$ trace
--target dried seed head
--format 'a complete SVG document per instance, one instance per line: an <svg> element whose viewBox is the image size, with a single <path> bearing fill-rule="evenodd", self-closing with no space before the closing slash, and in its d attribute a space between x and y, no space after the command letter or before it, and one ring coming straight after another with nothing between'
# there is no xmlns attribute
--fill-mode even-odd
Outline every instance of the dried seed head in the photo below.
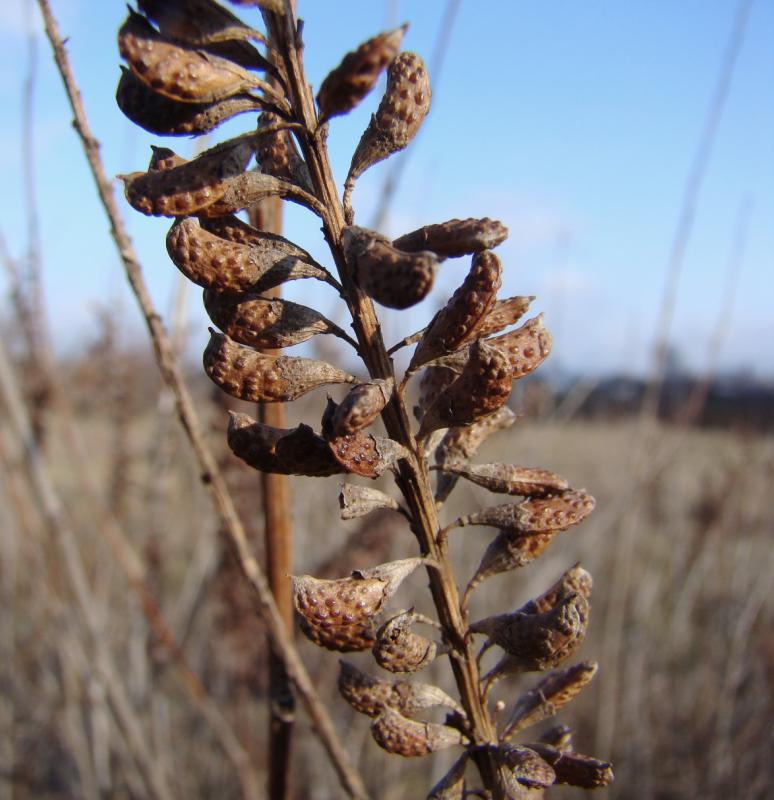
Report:
<svg viewBox="0 0 774 800"><path fill-rule="evenodd" d="M442 258L457 257L493 249L504 241L508 235L508 229L500 222L488 218L478 219L470 218L465 220L453 219L443 223L428 225L404 235L393 241L395 248L411 252L422 250L430 250Z"/></svg>
<svg viewBox="0 0 774 800"><path fill-rule="evenodd" d="M521 467L502 463L491 463L478 465L465 466L448 465L445 470L468 480L493 492L512 495L539 496L562 493L569 489L569 483L562 477L545 469Z"/></svg>
<svg viewBox="0 0 774 800"><path fill-rule="evenodd" d="M552 344L551 334L544 328L542 313L515 330L486 341L490 344L497 347L507 354L513 369L513 378L518 379L531 372L539 366L550 353Z"/></svg>
<svg viewBox="0 0 774 800"><path fill-rule="evenodd" d="M386 705L372 726L371 731L376 743L388 752L406 757L417 757L427 755L432 752L463 744L465 740L461 732L448 726L409 719Z"/></svg>
<svg viewBox="0 0 774 800"><path fill-rule="evenodd" d="M466 752L456 761L438 783L435 784L427 796L426 800L463 800L465 795L465 774L469 757Z"/></svg>
<svg viewBox="0 0 774 800"><path fill-rule="evenodd" d="M509 772L511 777L518 785L533 788L546 788L555 782L554 770L532 748L514 745L501 745L497 750L497 759Z"/></svg>
<svg viewBox="0 0 774 800"><path fill-rule="evenodd" d="M261 134L257 141L256 158L261 167L262 172L295 184L311 194L315 193L308 169L289 130L275 130ZM272 112L263 112L259 118L259 134L262 129L280 123L282 118Z"/></svg>
<svg viewBox="0 0 774 800"><path fill-rule="evenodd" d="M341 517L344 521L362 517L378 509L390 509L397 510L401 507L395 499L378 490L372 488L344 483L341 488L339 496L339 502L341 510ZM328 450L329 457L335 461L332 453Z"/></svg>
<svg viewBox="0 0 774 800"><path fill-rule="evenodd" d="M380 666L393 673L412 673L420 670L429 664L436 656L437 645L429 639L412 632L411 628L417 617L414 611L410 610L396 615L383 624L377 632L373 652L374 658Z"/></svg>
<svg viewBox="0 0 774 800"><path fill-rule="evenodd" d="M527 311L535 296L515 296L501 300L497 300L479 329L478 336L485 337L497 333L509 326L516 323Z"/></svg>
<svg viewBox="0 0 774 800"><path fill-rule="evenodd" d="M388 308L405 309L423 300L432 287L438 266L437 256L429 252L405 253L394 248L386 238L367 229L351 226L343 230L342 241L347 261L358 284L375 301Z"/></svg>
<svg viewBox="0 0 774 800"><path fill-rule="evenodd" d="M265 355L236 344L227 336L210 329L211 337L203 358L205 371L212 380L231 396L251 402L289 402L320 386L339 383L355 383L356 378L324 362L297 357Z"/></svg>
<svg viewBox="0 0 774 800"><path fill-rule="evenodd" d="M386 91L378 109L361 139L353 156L347 180L351 185L370 166L405 148L414 137L429 109L431 93L427 73L422 59L414 53L404 51L391 64L388 71Z"/></svg>
<svg viewBox="0 0 774 800"><path fill-rule="evenodd" d="M586 600L590 599L593 583L592 575L580 566L580 562L568 570L545 592L541 596L530 601L519 610L526 613L545 613L555 606L561 596L573 592L582 595Z"/></svg>
<svg viewBox="0 0 774 800"><path fill-rule="evenodd" d="M423 364L457 349L477 336L478 329L495 303L496 294L501 284L501 264L496 255L490 251L484 251L473 256L471 269L463 282L450 299L445 307L438 312L430 323L412 358L408 371L413 371Z"/></svg>
<svg viewBox="0 0 774 800"><path fill-rule="evenodd" d="M354 387L336 408L331 424L331 433L333 438L344 436L358 432L372 423L379 415L391 398L394 385L394 379L374 379L368 382L360 384Z"/></svg>
<svg viewBox="0 0 774 800"><path fill-rule="evenodd" d="M230 412L227 440L232 452L249 465L264 472L314 476L326 476L343 472L343 468L333 457L324 439L313 432L311 428L303 424L294 429L281 429L272 427L256 421L246 414Z"/></svg>
<svg viewBox="0 0 774 800"><path fill-rule="evenodd" d="M516 703L501 738L505 740L523 730L552 716L578 695L581 691L595 676L598 666L594 661L584 661L569 668L551 673L542 680L531 690L523 694Z"/></svg>
<svg viewBox="0 0 774 800"><path fill-rule="evenodd" d="M613 780L612 767L610 763L574 752L564 752L547 744L539 743L530 743L529 747L535 750L554 770L557 784L565 784L590 789L608 786Z"/></svg>
<svg viewBox="0 0 774 800"><path fill-rule="evenodd" d="M397 29L379 34L360 45L356 50L348 53L337 67L327 75L320 87L317 98L321 121L349 112L373 89L382 72L397 56L402 39L408 26L405 25Z"/></svg>
<svg viewBox="0 0 774 800"><path fill-rule="evenodd" d="M205 290L203 297L205 308L211 320L225 333L237 342L261 349L283 348L303 342L318 334L344 335L341 329L318 312L305 306L284 299L264 297L256 294L243 294Z"/></svg>
<svg viewBox="0 0 774 800"><path fill-rule="evenodd" d="M430 406L422 419L418 437L423 438L436 429L471 424L492 413L505 404L510 395L512 383L512 372L507 357L497 349L480 340L471 345L469 358L460 375Z"/></svg>
<svg viewBox="0 0 774 800"><path fill-rule="evenodd" d="M584 490L571 490L558 495L548 495L544 497L532 497L518 504L516 516L516 527L522 530L537 533L566 530L574 525L578 524L592 512L595 506L595 499Z"/></svg>

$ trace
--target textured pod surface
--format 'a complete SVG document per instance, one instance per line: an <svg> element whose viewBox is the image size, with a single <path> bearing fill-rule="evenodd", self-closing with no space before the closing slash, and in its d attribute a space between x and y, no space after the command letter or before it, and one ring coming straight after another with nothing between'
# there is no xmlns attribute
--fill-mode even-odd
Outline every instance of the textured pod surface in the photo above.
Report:
<svg viewBox="0 0 774 800"><path fill-rule="evenodd" d="M408 369L409 372L437 357L451 352L477 337L478 329L495 303L496 294L500 287L502 270L499 258L490 251L484 251L473 256L471 268L464 281L451 297L446 306L437 313L427 328L415 351Z"/></svg>
<svg viewBox="0 0 774 800"><path fill-rule="evenodd" d="M558 495L550 495L543 497L532 497L518 504L515 519L515 526L522 530L537 533L566 530L582 521L594 510L596 501L593 497L583 490L571 490Z"/></svg>
<svg viewBox="0 0 774 800"><path fill-rule="evenodd" d="M590 789L608 786L613 780L612 765L608 762L574 752L566 752L542 743L530 743L529 747L534 749L552 768L555 773L555 783L564 784Z"/></svg>
<svg viewBox="0 0 774 800"><path fill-rule="evenodd" d="M407 718L386 705L371 727L372 736L377 743L388 752L406 757L420 757L436 751L463 744L465 740L460 731L451 727L435 723L421 722Z"/></svg>
<svg viewBox="0 0 774 800"><path fill-rule="evenodd" d="M342 240L348 264L358 284L370 297L383 306L396 309L405 309L418 303L428 294L434 282L438 264L438 258L430 252L405 253L393 247L386 238L372 231L354 226L344 229Z"/></svg>
<svg viewBox="0 0 774 800"><path fill-rule="evenodd" d="M539 557L548 547L552 543L553 534L545 534L523 535L506 530L500 532L488 546L474 575L470 580L466 593L470 592L483 581L492 576L498 574L522 567Z"/></svg>
<svg viewBox="0 0 774 800"><path fill-rule="evenodd" d="M413 632L411 628L416 619L416 614L412 611L400 613L383 624L377 632L373 652L376 662L385 669L394 673L412 673L420 670L429 664L436 656L437 646L430 640Z"/></svg>
<svg viewBox="0 0 774 800"><path fill-rule="evenodd" d="M552 345L552 339L543 322L542 313L515 330L486 341L506 353L512 366L514 379L520 378L536 369L547 357L550 353Z"/></svg>
<svg viewBox="0 0 774 800"><path fill-rule="evenodd" d="M293 429L279 429L258 422L246 414L230 412L227 440L229 447L236 456L255 469L267 472L320 477L340 473L345 470L333 457L324 439L315 433L309 426L302 424Z"/></svg>
<svg viewBox="0 0 774 800"><path fill-rule="evenodd" d="M359 518L379 509L388 509L397 510L401 507L395 499L380 491L373 488L344 483L341 488L339 495L339 502L342 520L348 520ZM329 449L329 457L335 460Z"/></svg>
<svg viewBox="0 0 774 800"><path fill-rule="evenodd" d="M448 771L431 789L425 800L463 800L465 795L465 775L469 757L466 752L452 765Z"/></svg>
<svg viewBox="0 0 774 800"><path fill-rule="evenodd" d="M256 158L263 172L278 178L294 183L309 193L314 194L313 184L306 164L300 154L294 139L289 130L276 130L263 133L259 136L256 151ZM263 112L259 118L259 134L263 128L275 125L281 121L280 117L272 112Z"/></svg>
<svg viewBox="0 0 774 800"><path fill-rule="evenodd" d="M496 301L494 305L479 328L478 335L484 337L497 333L520 320L527 311L535 296L515 296Z"/></svg>
<svg viewBox="0 0 774 800"><path fill-rule="evenodd" d="M508 235L508 230L501 222L487 218L477 219L469 218L464 220L454 219L442 223L427 225L393 240L393 245L399 249L411 252L422 250L429 250L444 258L457 257L493 249L504 241Z"/></svg>
<svg viewBox="0 0 774 800"><path fill-rule="evenodd" d="M206 311L213 323L235 341L261 349L283 348L303 342L318 334L342 335L341 329L315 310L288 300L266 297L255 294L242 294L205 290L203 298Z"/></svg>
<svg viewBox="0 0 774 800"><path fill-rule="evenodd" d="M393 379L375 379L368 382L360 384L352 388L336 409L331 422L331 436L335 438L355 433L371 424L379 415L391 398L394 383Z"/></svg>
<svg viewBox="0 0 774 800"><path fill-rule="evenodd" d="M502 739L507 739L522 730L552 716L578 695L597 673L598 665L591 661L584 661L569 668L551 673L542 680L531 690L520 696L517 701L502 735Z"/></svg>
<svg viewBox="0 0 774 800"><path fill-rule="evenodd" d="M436 398L422 418L418 437L424 437L436 429L471 424L495 411L507 402L512 386L512 371L507 357L497 349L482 341L472 344L469 358L458 378Z"/></svg>
<svg viewBox="0 0 774 800"><path fill-rule="evenodd" d="M414 410L416 418L420 420L437 398L459 377L459 373L445 367L429 366L422 371L419 386L417 405Z"/></svg>
<svg viewBox="0 0 774 800"><path fill-rule="evenodd" d="M555 606L561 596L571 593L578 593L589 601L593 587L593 579L589 572L577 563L569 569L547 590L537 598L529 601L519 610L528 613L545 613Z"/></svg>
<svg viewBox="0 0 774 800"><path fill-rule="evenodd" d="M346 470L363 477L372 478L380 477L386 470L395 466L399 460L408 456L406 449L398 443L388 438L359 432L354 434L328 439L329 447L334 456Z"/></svg>
<svg viewBox="0 0 774 800"><path fill-rule="evenodd" d="M367 129L363 134L352 159L347 182L353 181L372 165L405 148L416 134L430 107L431 91L426 69L421 58L413 52L402 52L389 67L385 94Z"/></svg>
<svg viewBox="0 0 774 800"><path fill-rule="evenodd" d="M203 358L205 372L216 384L233 397L252 402L285 402L293 400L320 386L341 383L353 383L357 380L352 376L325 362L295 357L266 355L238 345L227 336L211 330L211 337Z"/></svg>
<svg viewBox="0 0 774 800"><path fill-rule="evenodd" d="M509 772L511 777L517 784L530 788L546 788L554 783L556 778L554 771L550 765L534 750L528 747L513 745L501 745L497 751L497 759Z"/></svg>
<svg viewBox="0 0 774 800"><path fill-rule="evenodd" d="M495 493L503 493L511 495L534 496L562 493L569 489L569 482L557 474L541 468L530 468L501 463L491 463L478 465L464 466L449 465L445 467L447 471L464 478Z"/></svg>
<svg viewBox="0 0 774 800"><path fill-rule="evenodd" d="M355 107L374 87L382 72L398 54L402 39L408 26L406 25L394 30L382 33L366 41L355 50L346 54L339 65L325 77L316 96L321 120L325 120L337 115L345 114Z"/></svg>
<svg viewBox="0 0 774 800"><path fill-rule="evenodd" d="M123 114L135 124L152 133L171 136L200 135L210 132L226 121L240 114L257 110L263 105L253 97L248 95L239 95L223 100L207 104L180 103L156 94L140 81L125 67L121 67L122 73L116 92L116 102Z"/></svg>

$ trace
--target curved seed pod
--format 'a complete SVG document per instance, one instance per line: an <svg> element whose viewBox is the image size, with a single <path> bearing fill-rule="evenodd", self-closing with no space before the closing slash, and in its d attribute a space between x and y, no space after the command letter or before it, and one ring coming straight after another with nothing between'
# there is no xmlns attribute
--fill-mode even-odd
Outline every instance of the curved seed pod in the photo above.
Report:
<svg viewBox="0 0 774 800"><path fill-rule="evenodd" d="M435 723L422 722L409 719L386 705L371 727L372 736L377 743L388 752L406 757L420 757L436 751L463 744L465 740L461 732L455 728Z"/></svg>
<svg viewBox="0 0 774 800"><path fill-rule="evenodd" d="M555 773L555 783L560 784L566 784L587 789L599 788L609 785L613 780L612 765L608 762L573 752L564 752L547 744L539 743L530 743L529 747L539 754L552 768Z"/></svg>
<svg viewBox="0 0 774 800"><path fill-rule="evenodd" d="M470 424L492 413L505 404L511 392L512 380L511 367L505 355L497 349L480 340L471 346L470 357L459 378L437 397L422 418L418 438L423 438L436 429L440 428Z"/></svg>
<svg viewBox="0 0 774 800"><path fill-rule="evenodd" d="M592 680L598 669L598 665L591 661L584 661L567 669L551 673L538 683L535 687L518 698L501 738L506 740L524 729L552 716L581 692L584 687Z"/></svg>
<svg viewBox="0 0 774 800"><path fill-rule="evenodd" d="M339 65L325 77L317 94L317 100L321 121L349 112L373 89L382 72L398 54L401 42L409 25L404 25L394 30L381 33L360 45L356 50L346 54Z"/></svg>
<svg viewBox="0 0 774 800"><path fill-rule="evenodd" d="M167 169L154 169L146 173L140 172L117 176L123 180L126 200L137 210L146 215L175 217L204 212L206 208L224 196L229 185L229 179L242 173L253 154L253 148L250 138L238 137L214 147L195 158Z"/></svg>
<svg viewBox="0 0 774 800"><path fill-rule="evenodd" d="M203 297L205 308L211 320L226 334L236 341L260 349L275 349L291 346L305 341L318 334L332 334L341 338L347 338L341 329L317 311L291 301L254 294L243 294L205 290Z"/></svg>
<svg viewBox="0 0 774 800"><path fill-rule="evenodd" d="M519 611L526 613L545 613L555 606L561 595L569 593L577 593L589 600L593 586L593 580L591 574L580 566L580 562L576 564L568 570L545 592L538 598L528 601Z"/></svg>
<svg viewBox="0 0 774 800"><path fill-rule="evenodd" d="M324 362L296 357L267 355L239 346L228 337L211 329L211 338L203 356L204 370L212 380L231 396L252 402L289 402L320 386L339 383L355 383L356 378Z"/></svg>
<svg viewBox="0 0 774 800"><path fill-rule="evenodd" d="M513 745L501 745L497 750L497 760L510 772L510 776L517 784L530 788L546 788L555 782L556 776L551 766L534 750L528 747Z"/></svg>
<svg viewBox="0 0 774 800"><path fill-rule="evenodd" d="M373 652L374 658L381 667L393 673L412 673L420 670L429 664L436 657L437 645L429 639L412 632L411 628L418 615L411 610L396 615L383 624L377 632Z"/></svg>
<svg viewBox="0 0 774 800"><path fill-rule="evenodd" d="M458 759L454 763L446 774L433 787L427 796L426 800L464 800L465 792L465 775L469 756L466 752Z"/></svg>
<svg viewBox="0 0 774 800"><path fill-rule="evenodd" d="M179 103L157 94L149 89L126 68L121 66L122 74L116 92L116 102L123 114L135 124L152 133L169 136L200 135L210 132L226 121L240 114L260 109L264 104L249 95L238 95L214 103L204 104Z"/></svg>
<svg viewBox="0 0 774 800"><path fill-rule="evenodd" d="M459 372L443 367L429 366L423 370L420 380L417 405L414 410L415 415L419 421L437 398L459 377Z"/></svg>
<svg viewBox="0 0 774 800"><path fill-rule="evenodd" d="M422 250L430 250L442 258L457 257L493 249L504 241L508 235L508 230L501 222L487 218L479 219L469 218L464 220L454 219L441 223L424 226L394 240L393 245L399 249L411 252Z"/></svg>
<svg viewBox="0 0 774 800"><path fill-rule="evenodd" d="M501 264L496 255L489 250L474 255L471 268L466 278L450 299L445 307L438 312L430 323L411 360L407 372L412 372L424 363L455 350L478 336L478 329L494 304L501 282Z"/></svg>
<svg viewBox="0 0 774 800"><path fill-rule="evenodd" d="M313 195L314 189L308 169L289 130L276 130L263 133L260 129L281 123L281 118L272 112L266 111L259 116L258 131L259 135L256 152L256 158L261 167L261 171L272 176L294 183L307 192Z"/></svg>
<svg viewBox="0 0 774 800"><path fill-rule="evenodd" d="M354 387L336 408L331 424L331 436L335 438L355 433L370 425L379 415L390 400L394 386L394 379L374 379L368 382L360 384Z"/></svg>
<svg viewBox="0 0 774 800"><path fill-rule="evenodd" d="M429 109L431 94L427 73L422 59L414 53L402 52L389 67L385 94L367 129L363 134L353 156L346 184L351 189L355 181L366 169L407 146L416 134Z"/></svg>
<svg viewBox="0 0 774 800"><path fill-rule="evenodd" d="M421 301L432 288L438 265L437 257L430 252L405 253L394 248L385 237L363 228L349 226L343 230L342 241L347 261L358 284L375 301L388 308L405 309Z"/></svg>
<svg viewBox="0 0 774 800"><path fill-rule="evenodd" d="M544 497L532 497L518 504L516 516L516 527L522 530L536 533L565 530L579 523L589 515L595 508L595 499L584 490L566 491L559 495L548 495Z"/></svg>
<svg viewBox="0 0 774 800"><path fill-rule="evenodd" d="M249 465L264 472L313 476L326 476L344 472L343 468L333 457L324 439L313 432L309 426L302 424L294 429L278 429L256 421L246 414L230 412L227 441L233 453Z"/></svg>
<svg viewBox="0 0 774 800"><path fill-rule="evenodd" d="M467 466L447 465L444 470L468 480L493 492L512 495L539 496L562 493L569 489L568 481L555 473L539 468L530 468L501 463L484 464Z"/></svg>
<svg viewBox="0 0 774 800"><path fill-rule="evenodd" d="M400 506L395 499L378 490L372 488L344 483L341 488L339 496L339 502L341 510L341 517L344 521L362 517L378 509L388 509L399 510ZM328 456L338 464L329 449Z"/></svg>
<svg viewBox="0 0 774 800"><path fill-rule="evenodd" d="M552 339L550 333L544 328L542 313L515 330L486 341L506 353L512 366L514 380L520 378L536 369L550 353L552 345Z"/></svg>
<svg viewBox="0 0 774 800"><path fill-rule="evenodd" d="M483 337L490 336L519 321L527 311L535 296L516 296L504 299L497 300L487 316L480 326L478 336Z"/></svg>

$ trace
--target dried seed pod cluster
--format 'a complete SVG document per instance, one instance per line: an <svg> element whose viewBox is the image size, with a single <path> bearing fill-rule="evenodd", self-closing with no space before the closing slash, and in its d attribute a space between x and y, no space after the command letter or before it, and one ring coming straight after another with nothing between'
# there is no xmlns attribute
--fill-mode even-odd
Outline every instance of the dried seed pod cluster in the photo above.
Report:
<svg viewBox="0 0 774 800"><path fill-rule="evenodd" d="M373 737L388 753L420 757L448 747L461 748L460 756L428 795L436 800L467 797L466 772L474 763L480 770L486 796L536 797L555 782L591 788L612 780L610 764L571 751L569 729L559 728L533 743L513 741L525 729L548 718L577 695L597 671L594 662L564 665L583 639L589 621L591 576L576 564L543 594L511 613L494 613L470 625L467 610L473 591L488 577L528 565L547 549L557 534L579 524L594 509L594 498L547 469L502 463L473 463L485 439L513 425L518 416L508 406L513 383L536 369L552 350L542 314L522 322L533 296L497 297L507 265L494 251L509 235L503 223L483 216L429 224L393 239L353 224L352 191L361 173L410 144L430 109L431 89L421 57L399 49L407 26L375 35L343 57L318 88L316 106L303 70L299 24L282 16L292 6L279 0L232 0L238 5L260 7L267 15L272 41L213 0L138 0L140 13L131 11L117 38L124 65L115 97L125 115L146 130L165 136L204 135L239 115L256 114L247 131L186 160L167 148L154 148L148 169L123 176L127 201L141 213L172 218L165 246L174 265L204 291L204 306L216 328L204 353L204 370L227 394L251 402L291 401L321 387L333 387L318 426L272 427L241 413L231 413L227 436L229 448L248 465L261 471L319 477L345 473L371 479L394 472L403 502L380 489L345 482L339 496L342 520L360 519L375 510L392 509L406 517L423 554L356 571L344 578L292 577L292 591L300 629L315 645L341 652L367 652L390 679L374 677L342 661L339 693L358 711L370 717ZM320 217L337 278L295 242L250 226L234 215L268 196L296 202ZM420 304L432 290L439 270L455 270L446 260L470 257L470 271L424 329L385 349L373 303L399 311ZM333 185L326 142L332 120L365 101L386 69L386 91L353 153L340 201ZM357 340L314 308L267 294L287 281L312 279L335 289L351 316ZM448 551L448 532L464 526L494 526L497 530L460 600ZM274 352L328 333L353 347L367 369L358 377L337 364ZM442 528L437 513L460 479L514 498L513 502L472 510ZM388 612L387 605L405 577L421 565L426 566L439 623L412 610ZM498 726L503 700L491 705L490 694L499 678L512 672L552 671L517 699ZM394 678L417 672L447 652L453 660L459 700L437 686ZM390 354L415 343L405 375L396 375ZM499 647L499 660L483 667L471 648L475 635L485 636L482 658ZM449 711L444 723L418 718L434 705ZM417 388L415 429L407 412L408 392ZM387 434L371 429L381 416ZM430 485L433 468L437 480L434 499Z"/></svg>

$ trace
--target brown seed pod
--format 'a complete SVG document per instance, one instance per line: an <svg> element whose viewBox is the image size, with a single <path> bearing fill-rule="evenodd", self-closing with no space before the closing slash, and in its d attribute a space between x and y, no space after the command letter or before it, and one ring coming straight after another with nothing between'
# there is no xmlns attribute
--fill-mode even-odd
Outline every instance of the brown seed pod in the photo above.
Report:
<svg viewBox="0 0 774 800"><path fill-rule="evenodd" d="M151 145L152 154L148 166L148 172L158 171L159 172L165 171L181 165L187 163L187 159L177 155L174 151L169 148Z"/></svg>
<svg viewBox="0 0 774 800"><path fill-rule="evenodd" d="M501 463L491 463L467 466L447 465L445 470L485 488L492 492L512 495L535 496L540 497L550 494L561 494L569 489L569 482L560 476L545 469L522 467Z"/></svg>
<svg viewBox="0 0 774 800"><path fill-rule="evenodd" d="M122 74L116 92L116 102L123 114L135 124L152 133L169 136L200 135L210 132L226 121L240 114L260 109L263 104L250 95L239 95L213 103L205 104L180 103L166 98L150 90L126 68L121 66Z"/></svg>
<svg viewBox="0 0 774 800"><path fill-rule="evenodd" d="M355 433L370 425L379 415L390 400L394 386L394 379L374 379L368 382L360 384L354 387L336 408L331 424L331 436L335 438Z"/></svg>
<svg viewBox="0 0 774 800"><path fill-rule="evenodd" d="M577 593L589 600L593 586L593 580L591 574L580 566L580 562L576 564L568 570L547 590L539 597L529 601L519 611L526 613L545 613L555 606L561 595L573 592Z"/></svg>
<svg viewBox="0 0 774 800"><path fill-rule="evenodd" d="M542 733L539 739L541 743L549 745L563 752L568 752L573 750L572 743L572 731L570 727L566 725L555 725Z"/></svg>
<svg viewBox="0 0 774 800"><path fill-rule="evenodd" d="M450 768L446 774L434 785L427 796L426 800L464 800L465 794L465 775L469 757L468 753L464 753Z"/></svg>
<svg viewBox="0 0 774 800"><path fill-rule="evenodd" d="M372 736L377 743L388 752L406 757L420 757L436 751L463 744L465 740L461 732L455 728L435 723L422 722L409 719L386 705L371 727Z"/></svg>
<svg viewBox="0 0 774 800"><path fill-rule="evenodd" d="M252 156L253 148L250 138L238 137L214 147L193 159L167 169L154 169L146 173L140 172L117 176L124 181L125 197L132 207L146 215L177 217L197 213L204 213L206 208L222 198L229 186L229 179L242 173Z"/></svg>
<svg viewBox="0 0 774 800"><path fill-rule="evenodd" d="M339 327L315 310L288 300L266 297L259 295L205 290L203 297L205 308L210 318L221 330L235 341L260 349L275 349L291 346L305 341L318 334L331 334L346 340L347 336Z"/></svg>
<svg viewBox="0 0 774 800"><path fill-rule="evenodd" d="M546 744L540 743L530 743L529 747L550 765L555 773L555 783L564 784L590 789L608 786L613 780L612 765L608 762L573 752L565 752Z"/></svg>
<svg viewBox="0 0 774 800"><path fill-rule="evenodd" d="M494 334L519 321L528 310L531 303L536 296L515 296L505 299L497 300L479 329L478 336L485 337Z"/></svg>
<svg viewBox="0 0 774 800"><path fill-rule="evenodd" d="M427 225L393 240L393 245L398 249L410 252L425 250L432 251L442 258L457 257L493 249L504 241L508 235L508 229L500 222L488 218L478 219L471 218L463 220L453 219L443 223Z"/></svg>
<svg viewBox="0 0 774 800"><path fill-rule="evenodd" d="M439 311L430 323L412 358L407 371L412 372L425 363L455 350L478 336L478 329L495 303L496 294L500 287L502 270L500 262L496 255L489 250L474 255L470 271L461 285L454 293L444 308Z"/></svg>
<svg viewBox="0 0 774 800"><path fill-rule="evenodd" d="M537 533L566 530L571 527L578 524L590 514L595 508L595 499L584 490L565 491L559 495L548 495L544 497L532 497L518 504L515 521L518 528L522 530Z"/></svg>
<svg viewBox="0 0 774 800"><path fill-rule="evenodd" d="M307 167L289 130L276 130L262 133L261 129L276 125L282 121L276 113L265 111L259 117L258 131L260 135L257 143L256 158L261 167L262 172L295 184L310 194L314 194L313 184Z"/></svg>
<svg viewBox="0 0 774 800"><path fill-rule="evenodd" d="M325 362L295 357L266 355L238 345L227 336L210 329L211 337L203 356L204 370L212 380L231 396L251 402L289 402L320 386L331 384L356 382L356 378Z"/></svg>
<svg viewBox="0 0 774 800"><path fill-rule="evenodd" d="M519 732L552 716L578 695L581 691L595 676L598 666L595 662L585 661L564 670L553 672L540 681L533 689L523 694L517 701L501 737L505 741Z"/></svg>
<svg viewBox="0 0 774 800"><path fill-rule="evenodd" d="M227 440L232 452L249 465L264 472L313 476L326 476L344 472L343 468L333 457L324 439L313 432L309 426L302 424L294 429L278 429L256 421L246 414L230 412Z"/></svg>
<svg viewBox="0 0 774 800"><path fill-rule="evenodd" d="M511 392L512 374L508 359L501 351L480 340L471 345L469 358L460 375L445 391L436 398L422 418L418 438L424 438L435 429L470 424L492 413L505 404Z"/></svg>
<svg viewBox="0 0 774 800"><path fill-rule="evenodd" d="M320 119L324 121L334 116L347 113L360 103L373 88L382 72L398 54L401 42L408 26L404 25L394 30L384 32L366 41L355 50L346 54L339 65L326 76L321 85L317 95Z"/></svg>
<svg viewBox="0 0 774 800"><path fill-rule="evenodd" d="M386 238L372 231L354 226L350 226L343 231L342 240L347 262L358 284L375 301L388 308L405 309L421 301L432 288L438 265L437 257L430 252L404 253L394 248Z"/></svg>
<svg viewBox="0 0 774 800"><path fill-rule="evenodd" d="M459 377L459 372L443 367L430 366L423 370L420 379L418 400L414 412L417 419L421 421L422 417L437 398Z"/></svg>
<svg viewBox="0 0 774 800"><path fill-rule="evenodd" d="M556 777L553 769L537 752L529 747L514 745L501 745L497 750L497 760L510 772L509 776L519 787L538 788L546 788L554 783ZM518 789L515 797L520 797L522 789Z"/></svg>
<svg viewBox="0 0 774 800"><path fill-rule="evenodd" d="M377 663L386 670L395 673L411 673L421 670L436 657L437 645L432 641L411 631L411 627L418 617L413 609L398 614L387 621L377 630L376 639L372 652Z"/></svg>
<svg viewBox="0 0 774 800"><path fill-rule="evenodd" d="M362 517L378 509L386 509L399 510L400 506L395 499L378 490L372 488L344 483L341 488L339 495L339 502L342 520L349 520ZM338 464L329 449L328 456Z"/></svg>
<svg viewBox="0 0 774 800"><path fill-rule="evenodd" d="M552 341L551 334L544 328L542 313L515 330L487 340L488 344L497 347L507 354L513 369L513 380L520 378L536 369L547 357L551 351Z"/></svg>

